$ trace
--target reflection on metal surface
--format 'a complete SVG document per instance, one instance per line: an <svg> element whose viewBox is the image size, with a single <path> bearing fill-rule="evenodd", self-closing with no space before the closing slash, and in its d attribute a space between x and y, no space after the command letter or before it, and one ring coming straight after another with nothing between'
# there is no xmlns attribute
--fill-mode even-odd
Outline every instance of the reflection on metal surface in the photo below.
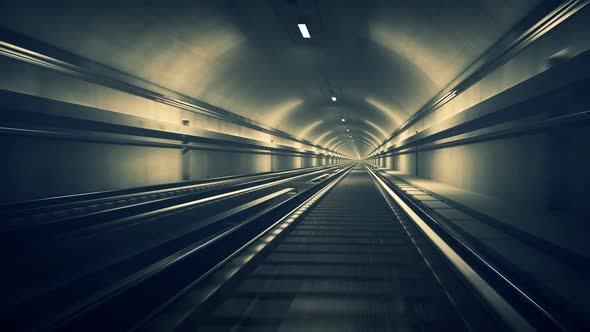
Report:
<svg viewBox="0 0 590 332"><path fill-rule="evenodd" d="M555 96L565 89L575 90L580 89L589 79L587 68L590 61L590 53L583 53L555 69L538 74L533 78L521 83L498 94L477 105L471 107L450 117L441 120L418 133L411 133L407 137L403 134L396 136L396 140L387 141L388 153L412 147L417 144L422 145L454 137L462 139L460 135L467 134L474 135L479 130L503 124L508 125L510 121L530 119L527 124L521 123L517 131L524 132L531 129L540 121L533 117L544 109L537 106L540 105L554 110L564 106L563 103L556 103ZM505 134L505 128L497 127L496 133ZM483 133L489 137L493 137L492 131ZM554 124L558 125L562 121L555 121ZM515 111L515 105L518 105L518 111ZM446 97L452 96L452 92ZM383 148L383 143L379 148Z"/></svg>
<svg viewBox="0 0 590 332"><path fill-rule="evenodd" d="M375 181L387 194L391 198L401 207L410 219L414 222L455 268L473 287L498 313L507 324L516 331L535 331L535 329L516 311L514 307L510 304L486 281L450 246L423 220L380 178L367 166L367 170Z"/></svg>
<svg viewBox="0 0 590 332"><path fill-rule="evenodd" d="M558 4L556 3L557 8L555 8L537 22L524 31L517 31L523 27L516 27L512 34L520 33L509 44L495 44L492 49L485 52L493 55L485 54L481 57L487 61L482 64L480 58L466 68L465 73L469 72L469 76L463 77L460 74L454 81L462 80L457 84L450 82L454 85L448 92L441 91L430 101L417 111L402 125L391 134L379 147L381 147L405 131L413 124L428 114L437 110L458 95L507 62L521 51L586 6L590 0L571 0ZM373 150L373 155L377 152Z"/></svg>
<svg viewBox="0 0 590 332"><path fill-rule="evenodd" d="M257 130L263 133L274 135L280 137L299 143L310 145L314 144L305 140L298 138L287 133L244 117L216 107L167 90L170 94L168 95L133 84L121 79L112 77L95 70L95 68L89 69L70 63L0 40L0 55L5 56L78 78L86 81L102 85L134 95L184 110L197 113L202 114ZM129 81L133 81L136 77L128 76Z"/></svg>

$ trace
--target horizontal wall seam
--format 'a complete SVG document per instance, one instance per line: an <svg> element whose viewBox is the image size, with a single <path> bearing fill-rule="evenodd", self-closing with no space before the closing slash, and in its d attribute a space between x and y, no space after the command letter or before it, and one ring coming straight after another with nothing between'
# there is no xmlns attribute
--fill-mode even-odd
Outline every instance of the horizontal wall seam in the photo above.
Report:
<svg viewBox="0 0 590 332"><path fill-rule="evenodd" d="M0 55L52 70L56 72L94 83L160 103L188 111L216 118L261 132L284 138L294 142L300 143L334 153L335 152L283 131L264 125L253 120L162 87L119 71L101 64L97 67L104 67L109 73L99 72L95 63L84 58L48 45L39 50L31 50L18 46L15 41L27 41L31 44L42 45L40 41L33 41L29 38L0 28ZM147 89L130 82L139 81L148 85ZM60 55L65 58L74 59L73 63L60 59ZM93 69L86 68L88 63L94 63ZM44 51L52 52L57 54L47 55L43 54ZM112 72L116 72L118 77L113 77ZM156 90L162 90L161 94Z"/></svg>
<svg viewBox="0 0 590 332"><path fill-rule="evenodd" d="M578 126L582 126L590 124L590 110L573 114L540 121L534 123L522 125L517 127L503 130L499 130L495 132L480 134L472 137L453 140L449 142L433 143L429 145L416 147L405 147L394 149L378 155L379 157L384 156L399 155L424 151L434 150L448 147L472 144L481 142L497 140L521 136L537 134L546 130L557 127L574 125Z"/></svg>
<svg viewBox="0 0 590 332"><path fill-rule="evenodd" d="M544 10L547 14L533 24L529 23L529 27L522 27L534 18L526 17L523 22L507 33L495 44L486 51L461 74L446 87L409 118L406 122L397 129L376 148L370 155L374 155L379 149L427 115L439 109L451 100L478 82L512 58L543 35L553 29L588 4L590 0L569 0L562 3L557 2L543 2L538 9L533 12L532 16L538 15L538 11ZM503 41L513 35L517 35L507 46ZM479 64L482 59L491 58L483 64ZM454 89L448 87L454 85Z"/></svg>

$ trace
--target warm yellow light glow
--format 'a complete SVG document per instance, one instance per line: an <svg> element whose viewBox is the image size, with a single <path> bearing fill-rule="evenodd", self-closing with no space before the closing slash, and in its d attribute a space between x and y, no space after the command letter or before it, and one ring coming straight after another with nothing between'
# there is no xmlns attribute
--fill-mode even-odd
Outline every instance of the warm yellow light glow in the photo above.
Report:
<svg viewBox="0 0 590 332"><path fill-rule="evenodd" d="M323 139L329 135L334 132L334 130L330 130L321 135L313 141L313 144L316 145L322 145L320 143ZM325 146L326 146L326 144L322 144Z"/></svg>
<svg viewBox="0 0 590 332"><path fill-rule="evenodd" d="M329 146L335 147L338 142L339 139L344 139L347 137L344 137L339 134L340 135L336 135L329 140L325 143L323 144L326 146L329 148L331 147Z"/></svg>
<svg viewBox="0 0 590 332"><path fill-rule="evenodd" d="M277 127L290 113L294 111L303 104L303 99L299 98L294 98L273 106L269 111L263 112L260 114L271 114L263 119L260 119L261 122L268 125L272 127Z"/></svg>
<svg viewBox="0 0 590 332"><path fill-rule="evenodd" d="M362 144L372 149L376 148L378 146L375 143L367 139L363 139L361 140L361 144Z"/></svg>
<svg viewBox="0 0 590 332"><path fill-rule="evenodd" d="M368 120L364 120L364 122L370 126L375 129L380 133L382 137L380 140L382 140L386 139L388 136L387 132L378 125ZM379 139L377 139L378 140L379 142Z"/></svg>
<svg viewBox="0 0 590 332"><path fill-rule="evenodd" d="M403 123L405 116L405 112L395 110L383 103L376 100L376 99L370 97L366 97L365 101L378 110L385 114L391 122L393 127L397 128Z"/></svg>
<svg viewBox="0 0 590 332"><path fill-rule="evenodd" d="M367 131L366 131L364 132L363 133L371 137L372 138L372 142L377 146L378 145L383 141L381 140L371 133Z"/></svg>
<svg viewBox="0 0 590 332"><path fill-rule="evenodd" d="M154 82L190 95L205 96L211 93L211 87L227 69L240 60L238 49L243 46L246 41L245 36L229 22L220 21L215 23L208 22L215 25L215 29L205 34L185 34L181 41L173 43L173 47L164 48L157 52L146 52L153 49L154 40L169 38L164 36L152 36L148 38L138 39L127 52L123 52L120 62L133 68L137 67L138 59L142 59L140 73L142 77ZM218 61L219 57L224 57L224 61ZM225 105L217 103L216 106L225 107Z"/></svg>
<svg viewBox="0 0 590 332"><path fill-rule="evenodd" d="M260 155L255 158L254 163L255 161L255 168L257 172L265 172L272 171L271 166L271 156L269 155Z"/></svg>
<svg viewBox="0 0 590 332"><path fill-rule="evenodd" d="M339 143L334 146L334 150L337 151L341 152L347 149L353 149L350 144L348 144L345 142L337 142Z"/></svg>
<svg viewBox="0 0 590 332"><path fill-rule="evenodd" d="M332 146L332 149L336 150L350 145L349 141L348 143L344 138L344 140L340 140L335 142ZM376 148L376 144L366 139L360 140L360 144L364 145L370 149L372 149ZM353 144L354 147L355 145L354 140L350 140ZM335 137L338 138L340 137Z"/></svg>
<svg viewBox="0 0 590 332"><path fill-rule="evenodd" d="M400 30L391 29L389 23L385 24L377 23L371 25L369 33L371 40L396 54L401 56L421 70L438 89L442 89L456 74L457 68L450 63L448 58L440 55L440 51L430 43L418 39L415 34Z"/></svg>
<svg viewBox="0 0 590 332"><path fill-rule="evenodd" d="M319 121L314 122L307 126L302 129L297 136L301 138L306 139L306 137L309 133L323 122L322 120L317 120Z"/></svg>

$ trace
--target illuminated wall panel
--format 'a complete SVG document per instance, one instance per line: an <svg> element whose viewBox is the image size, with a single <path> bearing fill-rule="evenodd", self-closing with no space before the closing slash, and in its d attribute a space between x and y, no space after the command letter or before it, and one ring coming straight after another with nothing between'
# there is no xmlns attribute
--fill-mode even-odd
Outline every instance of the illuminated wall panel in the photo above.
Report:
<svg viewBox="0 0 590 332"><path fill-rule="evenodd" d="M301 156L295 155L273 154L272 159L272 167L273 171L283 170L288 169L301 168Z"/></svg>
<svg viewBox="0 0 590 332"><path fill-rule="evenodd" d="M303 156L302 159L302 167L313 167L318 165L318 159L310 156Z"/></svg>
<svg viewBox="0 0 590 332"><path fill-rule="evenodd" d="M6 202L60 195L118 189L180 181L181 171L179 151L175 149L108 144L22 137L10 137L6 136L2 138L3 150L3 161L0 165L0 201Z"/></svg>
<svg viewBox="0 0 590 332"><path fill-rule="evenodd" d="M271 156L268 154L260 154L240 152L219 151L197 150L191 150L191 156L190 160L191 168L191 179L194 180L216 177L233 175L248 174L271 171Z"/></svg>

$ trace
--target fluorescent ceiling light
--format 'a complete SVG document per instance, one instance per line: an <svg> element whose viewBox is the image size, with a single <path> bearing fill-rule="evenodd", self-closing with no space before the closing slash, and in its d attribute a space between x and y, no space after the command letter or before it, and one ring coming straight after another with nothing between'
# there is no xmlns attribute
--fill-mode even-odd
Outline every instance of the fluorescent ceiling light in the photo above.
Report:
<svg viewBox="0 0 590 332"><path fill-rule="evenodd" d="M337 101L337 98L334 96L333 97L332 95L331 100L335 102Z"/></svg>
<svg viewBox="0 0 590 332"><path fill-rule="evenodd" d="M309 39L307 38L311 38L311 36L307 28L306 24L298 24L298 27L303 37L304 38Z"/></svg>

